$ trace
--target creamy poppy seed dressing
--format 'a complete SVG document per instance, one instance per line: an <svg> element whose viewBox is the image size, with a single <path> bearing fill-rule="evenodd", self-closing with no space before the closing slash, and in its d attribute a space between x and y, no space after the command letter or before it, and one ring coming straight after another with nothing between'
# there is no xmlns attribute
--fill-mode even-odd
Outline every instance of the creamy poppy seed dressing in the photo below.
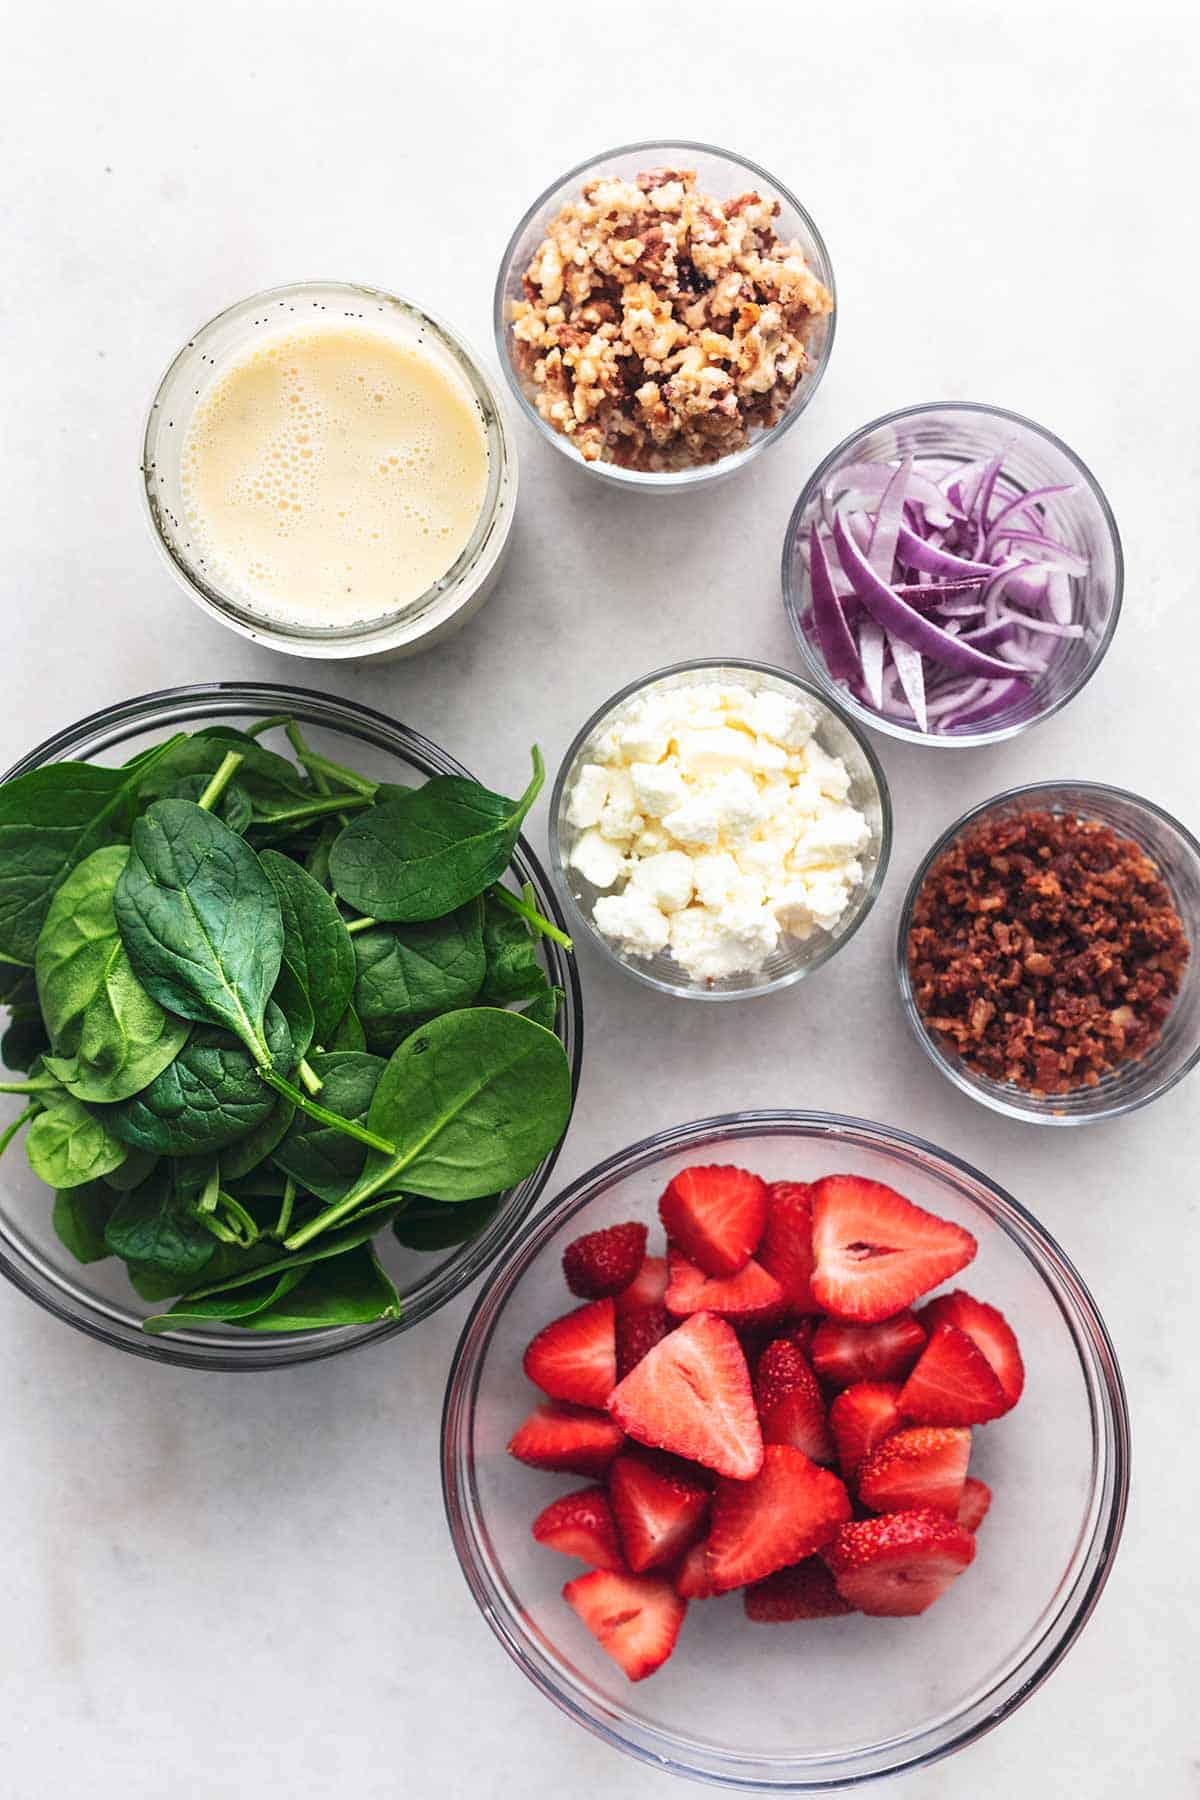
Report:
<svg viewBox="0 0 1200 1800"><path fill-rule="evenodd" d="M232 362L200 397L185 436L181 486L193 550L212 581L256 611L294 624L341 626L386 615L413 603L450 569L469 541L483 506L488 480L488 452L483 418L468 385L453 365L416 339L353 322L308 325L266 336Z"/></svg>

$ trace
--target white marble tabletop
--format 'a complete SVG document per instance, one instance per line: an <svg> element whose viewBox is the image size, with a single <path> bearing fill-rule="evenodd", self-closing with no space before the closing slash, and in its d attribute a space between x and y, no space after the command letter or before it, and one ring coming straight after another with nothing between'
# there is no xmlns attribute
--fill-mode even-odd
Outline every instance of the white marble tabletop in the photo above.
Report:
<svg viewBox="0 0 1200 1800"><path fill-rule="evenodd" d="M1129 1385L1139 1471L1122 1554L1096 1616L1059 1672L1001 1731L892 1792L905 1799L1196 1794L1195 1326L1197 1079L1125 1122L1061 1135L996 1119L950 1088L909 1041L890 977L895 914L915 862L934 834L970 802L1034 776L1105 778L1150 795L1197 826L1195 231L1197 20L1161 6L844 3L815 10L611 0L602 9L212 0L188 9L124 0L90 9L53 1L9 12L0 74L2 583L6 685L0 763L103 703L172 683L244 675L344 691L413 724L489 777L515 779L535 733L553 766L582 718L621 683L685 654L743 654L796 666L777 584L780 540L799 482L844 432L894 405L933 397L995 400L1045 421L1081 452L1108 491L1125 537L1126 613L1102 673L1064 713L1014 744L947 756L879 741L896 804L896 848L883 898L851 949L809 984L747 1007L693 1008L685 1045L672 1007L581 949L588 1043L580 1106L556 1176L560 1185L638 1133L719 1110L796 1103L901 1123L977 1163L1035 1209L1076 1260L1111 1327ZM295 1372L240 1379L161 1369L95 1345L6 1288L0 1295L0 1599L0 1786L16 1800L112 1800L131 1793L182 1800L370 1800L668 1796L682 1790L588 1738L527 1686L475 1612L443 1527L436 1450L443 1382L469 1295L402 1340ZM519 425L523 486L512 558L488 608L446 647L399 666L334 670L254 649L199 613L164 572L139 512L138 431L157 375L191 328L236 297L299 276L360 278L414 295L486 346L492 276L512 222L548 179L602 146L671 131L741 147L799 190L827 237L841 290L839 337L823 390L784 444L716 494L655 504L600 490ZM529 828L544 850L544 803Z"/></svg>

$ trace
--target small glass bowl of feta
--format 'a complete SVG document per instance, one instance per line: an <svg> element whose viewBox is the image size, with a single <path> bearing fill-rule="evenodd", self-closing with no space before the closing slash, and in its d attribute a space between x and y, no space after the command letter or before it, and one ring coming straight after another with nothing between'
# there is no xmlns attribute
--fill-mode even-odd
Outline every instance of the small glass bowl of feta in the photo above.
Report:
<svg viewBox="0 0 1200 1800"><path fill-rule="evenodd" d="M829 960L859 928L882 887L891 848L892 814L885 774L866 736L813 685L779 668L745 660L699 659L654 672L613 695L582 727L562 762L549 808L553 875L577 924L614 963L659 992L710 1001L762 995L796 982Z"/></svg>

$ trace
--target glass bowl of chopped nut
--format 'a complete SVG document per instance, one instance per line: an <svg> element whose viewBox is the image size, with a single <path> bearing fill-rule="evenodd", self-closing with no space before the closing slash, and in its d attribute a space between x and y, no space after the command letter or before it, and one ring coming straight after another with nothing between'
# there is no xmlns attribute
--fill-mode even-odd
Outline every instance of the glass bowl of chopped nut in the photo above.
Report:
<svg viewBox="0 0 1200 1800"><path fill-rule="evenodd" d="M495 291L494 320L499 358L522 410L556 448L600 477L634 488L671 491L724 477L745 464L792 425L815 394L832 350L835 320L834 276L821 234L800 202L767 171L741 156L701 143L648 141L611 149L569 170L535 200L514 231L501 263Z"/></svg>
<svg viewBox="0 0 1200 1800"><path fill-rule="evenodd" d="M783 670L744 660L700 659L652 673L611 697L583 726L563 759L550 805L552 871L577 930L626 972L662 993L704 1000L733 1000L768 993L798 981L828 961L862 925L882 886L892 843L891 805L884 773L865 735L807 683Z"/></svg>
<svg viewBox="0 0 1200 1800"><path fill-rule="evenodd" d="M947 1077L971 1097L1011 1118L1052 1125L1077 1125L1123 1115L1165 1094L1200 1061L1200 961L1193 951L1200 928L1200 844L1179 821L1147 799L1103 784L1069 781L1022 786L985 801L949 826L924 858L910 886L899 926L896 969L907 1017L924 1050Z"/></svg>

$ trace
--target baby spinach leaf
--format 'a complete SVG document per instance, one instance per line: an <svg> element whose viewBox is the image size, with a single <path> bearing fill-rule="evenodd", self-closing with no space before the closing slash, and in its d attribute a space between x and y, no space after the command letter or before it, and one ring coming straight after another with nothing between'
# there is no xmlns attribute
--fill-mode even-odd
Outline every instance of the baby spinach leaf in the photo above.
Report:
<svg viewBox="0 0 1200 1800"><path fill-rule="evenodd" d="M116 1192L124 1192L140 1185L150 1174L158 1161L157 1154L130 1145L123 1163L116 1169L105 1174L102 1179L107 1187Z"/></svg>
<svg viewBox="0 0 1200 1800"><path fill-rule="evenodd" d="M196 1278L213 1256L216 1240L194 1214L192 1203L176 1186L170 1165L162 1165L138 1188L120 1197L104 1233L109 1249L144 1273L174 1284L167 1292L177 1292Z"/></svg>
<svg viewBox="0 0 1200 1800"><path fill-rule="evenodd" d="M352 949L358 966L353 1000L358 1017L370 1038L395 1040L423 1018L470 1004L478 993L485 974L481 902L476 898L441 920L406 926L377 926L355 935Z"/></svg>
<svg viewBox="0 0 1200 1800"><path fill-rule="evenodd" d="M382 1269L370 1244L364 1244L312 1265L290 1292L237 1321L246 1329L259 1332L281 1332L341 1327L399 1317L402 1306L396 1289Z"/></svg>
<svg viewBox="0 0 1200 1800"><path fill-rule="evenodd" d="M556 1025L559 1008L564 997L563 989L547 985L545 990L527 1005L519 1009L523 1016L553 1033Z"/></svg>
<svg viewBox="0 0 1200 1800"><path fill-rule="evenodd" d="M187 1022L169 1014L141 987L118 934L112 897L130 854L126 846L114 845L95 850L69 873L54 896L37 942L35 967L42 1012L55 1054L46 1060L46 1067L80 1100L95 1102L119 1101L145 1087L172 1061L189 1034Z"/></svg>
<svg viewBox="0 0 1200 1800"><path fill-rule="evenodd" d="M378 1082L367 1125L396 1144L395 1154L372 1152L358 1181L346 1196L294 1232L285 1242L294 1249L355 1212L367 1199L397 1188L444 1202L471 1200L504 1190L526 1177L560 1140L572 1108L570 1074L563 1047L553 1034L518 1014L494 1009L472 1009L446 1014L415 1031L395 1052Z"/></svg>
<svg viewBox="0 0 1200 1800"><path fill-rule="evenodd" d="M272 1258L268 1245L265 1260L260 1260L261 1245L253 1246L254 1258L250 1251L244 1252L248 1265L232 1273L223 1272L221 1279L197 1284L191 1292L183 1295L180 1305L221 1292L234 1291L248 1284L282 1272L340 1255L346 1250L367 1242L389 1223L399 1203L394 1199L386 1199L366 1209L350 1223L326 1235L317 1243L301 1252L289 1253L284 1249Z"/></svg>
<svg viewBox="0 0 1200 1800"><path fill-rule="evenodd" d="M549 984L538 955L536 942L525 922L509 910L489 892L485 897L482 934L486 966L485 977L479 993L481 1003L499 1005L534 997L545 992Z"/></svg>
<svg viewBox="0 0 1200 1800"><path fill-rule="evenodd" d="M153 801L168 796L179 781L198 777L204 784L215 774L232 745L242 757L235 780L254 806L255 813L268 812L313 797L311 788L289 760L265 749L254 740L217 728L177 740L169 754L164 756L142 787L142 798Z"/></svg>
<svg viewBox="0 0 1200 1800"><path fill-rule="evenodd" d="M392 1230L397 1240L407 1248L422 1252L434 1252L455 1247L470 1240L480 1233L498 1212L504 1197L500 1194L449 1206L438 1202L416 1198L409 1200L393 1223Z"/></svg>
<svg viewBox="0 0 1200 1800"><path fill-rule="evenodd" d="M280 972L284 932L276 892L253 850L224 823L188 800L159 800L135 823L129 860L117 884L114 901L117 924L136 974L153 997L169 1010L200 1022L224 1025L244 1043L259 1063L269 1062L263 1031L264 1009Z"/></svg>
<svg viewBox="0 0 1200 1800"><path fill-rule="evenodd" d="M365 1051L367 1047L366 1035L354 1006L349 1004L330 1037L325 1047L328 1051Z"/></svg>
<svg viewBox="0 0 1200 1800"><path fill-rule="evenodd" d="M98 847L128 838L138 787L176 740L170 740L146 752L136 766L123 769L67 761L35 769L0 786L0 953L19 964L33 965L38 935L55 891L69 870Z"/></svg>
<svg viewBox="0 0 1200 1800"><path fill-rule="evenodd" d="M41 1020L40 1009L15 1009L10 1023L0 1040L0 1060L7 1069L21 1072L29 1070L38 1059L49 1051L50 1043Z"/></svg>
<svg viewBox="0 0 1200 1800"><path fill-rule="evenodd" d="M439 918L481 893L505 872L523 822L543 783L544 771L540 752L534 747L532 780L517 802L460 777L434 777L418 790L380 790L389 796L350 821L333 844L329 870L338 895L361 913L386 922L419 922Z"/></svg>
<svg viewBox="0 0 1200 1800"><path fill-rule="evenodd" d="M302 866L270 849L260 852L260 862L275 889L279 902L284 933L283 956L304 988L311 1003L317 1042L327 1043L349 1003L355 980L355 951L344 921L329 893Z"/></svg>
<svg viewBox="0 0 1200 1800"><path fill-rule="evenodd" d="M26 1138L27 1155L34 1173L54 1189L70 1189L95 1180L118 1168L126 1157L126 1147L101 1120L73 1096L64 1090L40 1096L44 1107L31 1122Z"/></svg>
<svg viewBox="0 0 1200 1800"><path fill-rule="evenodd" d="M274 1148L274 1161L304 1189L327 1203L342 1197L358 1179L366 1157L366 1147L343 1134L322 1125L301 1113L297 1113L284 1139ZM381 1058L361 1052L328 1052L312 1057L312 1068L322 1081L322 1100L331 1110L344 1117L365 1125L385 1061Z"/></svg>
<svg viewBox="0 0 1200 1800"><path fill-rule="evenodd" d="M296 1113L295 1103L283 1096L277 1096L274 1105L261 1123L224 1149L221 1156L221 1172L223 1182L234 1183L258 1167L276 1148L288 1130Z"/></svg>
<svg viewBox="0 0 1200 1800"><path fill-rule="evenodd" d="M105 1259L111 1252L105 1238L106 1227L116 1204L116 1197L102 1180L56 1192L52 1216L53 1227L60 1241L80 1263L86 1264Z"/></svg>
<svg viewBox="0 0 1200 1800"><path fill-rule="evenodd" d="M206 1327L216 1323L240 1323L287 1295L308 1273L307 1265L282 1271L276 1276L252 1283L232 1292L219 1292L208 1297L182 1300L168 1314L155 1316L145 1322L143 1327L149 1334L158 1335L171 1330Z"/></svg>
<svg viewBox="0 0 1200 1800"><path fill-rule="evenodd" d="M14 1010L26 1007L36 1007L38 1003L36 983L32 968L0 960L0 1003Z"/></svg>
<svg viewBox="0 0 1200 1800"><path fill-rule="evenodd" d="M214 1025L196 1027L173 1063L142 1092L103 1112L109 1130L121 1141L158 1154L182 1156L218 1151L261 1125L273 1114L277 1095L259 1079L255 1060L231 1034ZM286 1020L278 1008L271 1004L266 1015L267 1040L278 1067L291 1066L291 1042Z"/></svg>
<svg viewBox="0 0 1200 1800"><path fill-rule="evenodd" d="M271 998L287 1020L292 1046L292 1068L308 1051L314 1039L314 1023L313 1010L306 987L286 959L282 964Z"/></svg>

